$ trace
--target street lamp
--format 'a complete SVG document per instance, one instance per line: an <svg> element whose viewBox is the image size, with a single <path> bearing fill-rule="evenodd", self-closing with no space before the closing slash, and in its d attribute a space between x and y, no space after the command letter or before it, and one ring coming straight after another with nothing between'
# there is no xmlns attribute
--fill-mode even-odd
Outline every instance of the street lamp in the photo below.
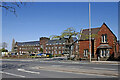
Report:
<svg viewBox="0 0 120 80"><path fill-rule="evenodd" d="M91 20L90 7L90 1L89 3L89 46L90 58L90 63L91 61Z"/></svg>

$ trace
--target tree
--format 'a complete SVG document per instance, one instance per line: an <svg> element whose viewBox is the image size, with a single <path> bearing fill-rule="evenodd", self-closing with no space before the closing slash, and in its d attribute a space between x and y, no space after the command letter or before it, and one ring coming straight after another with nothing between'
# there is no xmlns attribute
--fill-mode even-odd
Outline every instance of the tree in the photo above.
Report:
<svg viewBox="0 0 120 80"><path fill-rule="evenodd" d="M10 51L15 52L14 47L15 49L15 40L13 38L12 45L12 50Z"/></svg>
<svg viewBox="0 0 120 80"><path fill-rule="evenodd" d="M59 39L63 38L67 39L66 46L66 48L69 48L69 58L71 55L71 46L74 45L73 38L73 37L77 37L78 34L79 36L79 32L76 32L74 28L73 27L69 27L71 28L68 28L62 32L60 36L58 35L51 35L50 38L55 39Z"/></svg>
<svg viewBox="0 0 120 80"><path fill-rule="evenodd" d="M3 49L7 48L7 43L5 42L2 43L2 48L5 48Z"/></svg>
<svg viewBox="0 0 120 80"><path fill-rule="evenodd" d="M0 48L0 52L8 52L8 50L4 48L2 48L1 50Z"/></svg>
<svg viewBox="0 0 120 80"><path fill-rule="evenodd" d="M21 2L3 2L5 1L0 2L0 7L1 7L7 11L11 12L17 16L16 12L16 8L20 8L27 3L24 3L20 0L19 1Z"/></svg>
<svg viewBox="0 0 120 80"><path fill-rule="evenodd" d="M40 52L43 52L43 50L44 49L40 48Z"/></svg>
<svg viewBox="0 0 120 80"><path fill-rule="evenodd" d="M34 49L34 53L37 53L37 49Z"/></svg>

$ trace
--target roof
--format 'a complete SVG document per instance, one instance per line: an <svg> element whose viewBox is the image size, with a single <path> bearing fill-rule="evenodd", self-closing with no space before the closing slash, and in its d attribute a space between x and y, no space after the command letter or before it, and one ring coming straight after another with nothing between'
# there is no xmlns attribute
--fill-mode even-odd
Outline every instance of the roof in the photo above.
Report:
<svg viewBox="0 0 120 80"><path fill-rule="evenodd" d="M33 45L40 44L40 41L32 41L28 42L17 42L18 47L19 46L26 45Z"/></svg>
<svg viewBox="0 0 120 80"><path fill-rule="evenodd" d="M88 38L89 36L89 29L84 29L81 31L81 35L80 40L88 40L87 36ZM96 28L91 28L91 34L97 34L100 29L100 27ZM92 36L92 38L96 38L94 37Z"/></svg>
<svg viewBox="0 0 120 80"><path fill-rule="evenodd" d="M107 44L102 44L96 48L103 49L111 49L112 47Z"/></svg>
<svg viewBox="0 0 120 80"><path fill-rule="evenodd" d="M50 44L59 43L63 43L67 40L65 39L60 39L62 40L57 39L55 40L47 40L49 41L45 44Z"/></svg>

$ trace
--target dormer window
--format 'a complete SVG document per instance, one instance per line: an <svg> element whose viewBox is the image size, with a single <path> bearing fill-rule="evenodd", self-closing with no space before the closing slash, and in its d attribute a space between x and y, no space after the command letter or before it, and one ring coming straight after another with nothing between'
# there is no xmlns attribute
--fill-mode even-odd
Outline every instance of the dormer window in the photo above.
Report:
<svg viewBox="0 0 120 80"><path fill-rule="evenodd" d="M102 40L101 38L102 43L107 43L107 34L104 34L101 36Z"/></svg>

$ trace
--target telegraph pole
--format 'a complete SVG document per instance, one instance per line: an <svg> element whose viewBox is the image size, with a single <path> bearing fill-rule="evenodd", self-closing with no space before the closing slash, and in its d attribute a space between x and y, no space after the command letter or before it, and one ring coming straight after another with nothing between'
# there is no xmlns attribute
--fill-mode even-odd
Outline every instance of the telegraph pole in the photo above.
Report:
<svg viewBox="0 0 120 80"><path fill-rule="evenodd" d="M91 63L91 15L90 12L91 14L90 9L90 1L89 3L89 48L90 60Z"/></svg>

